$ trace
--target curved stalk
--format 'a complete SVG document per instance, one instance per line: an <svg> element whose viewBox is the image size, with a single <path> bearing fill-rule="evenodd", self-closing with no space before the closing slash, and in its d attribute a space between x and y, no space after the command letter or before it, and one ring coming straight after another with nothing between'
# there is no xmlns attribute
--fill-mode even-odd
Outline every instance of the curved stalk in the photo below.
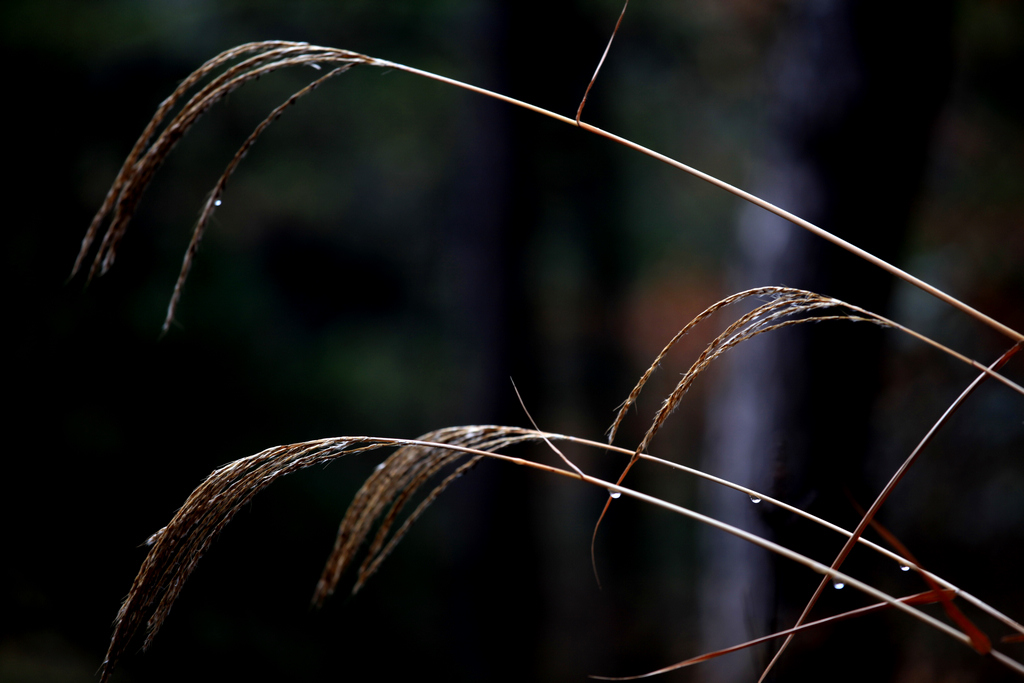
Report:
<svg viewBox="0 0 1024 683"><path fill-rule="evenodd" d="M380 65L445 83L515 105L605 138L674 167L772 213L828 241L951 305L1015 341L1024 341L1023 334L981 312L949 294L888 262L812 223L755 195L661 153L587 123L563 116L554 112L496 92L436 74L385 60L374 60Z"/></svg>
<svg viewBox="0 0 1024 683"><path fill-rule="evenodd" d="M733 482L687 466L641 452L638 459L677 470L737 491L780 508L849 538L853 536L853 532L775 498L771 496ZM933 580L944 588L954 591L956 595L995 618L1019 633L1024 634L1024 626L980 599L938 575L919 567L916 563L885 547L859 536L857 542L897 563ZM632 457L636 452L605 443L567 435L544 433L548 439L561 440L601 449Z"/></svg>

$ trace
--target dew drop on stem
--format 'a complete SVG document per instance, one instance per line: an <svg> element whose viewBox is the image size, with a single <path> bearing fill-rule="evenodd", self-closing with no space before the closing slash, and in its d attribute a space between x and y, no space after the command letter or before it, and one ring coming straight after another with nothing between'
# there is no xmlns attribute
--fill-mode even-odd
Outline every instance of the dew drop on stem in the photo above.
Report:
<svg viewBox="0 0 1024 683"><path fill-rule="evenodd" d="M620 498L621 494L622 493L618 491L614 491L609 489L608 492L610 497L614 499L616 499Z"/></svg>
<svg viewBox="0 0 1024 683"><path fill-rule="evenodd" d="M845 584L841 581L834 579L833 580L833 585L836 590L840 590L844 588Z"/></svg>
<svg viewBox="0 0 1024 683"><path fill-rule="evenodd" d="M214 202L214 206L216 206L218 207L222 205L222 201L220 199L216 199Z"/></svg>
<svg viewBox="0 0 1024 683"><path fill-rule="evenodd" d="M904 572L906 572L910 570L909 566L904 564L900 564L900 570Z"/></svg>
<svg viewBox="0 0 1024 683"><path fill-rule="evenodd" d="M755 495L751 494L750 496L749 494L750 501L755 504L759 504L760 503L762 499L759 497Z"/></svg>

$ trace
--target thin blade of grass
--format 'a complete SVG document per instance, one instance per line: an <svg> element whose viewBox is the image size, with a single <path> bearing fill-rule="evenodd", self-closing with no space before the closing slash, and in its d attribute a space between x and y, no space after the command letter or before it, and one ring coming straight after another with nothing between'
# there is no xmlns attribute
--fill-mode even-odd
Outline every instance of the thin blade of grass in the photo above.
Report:
<svg viewBox="0 0 1024 683"><path fill-rule="evenodd" d="M577 111L575 119L577 126L579 126L582 113L586 103L588 96L605 61L622 22L628 6L629 0L625 0L622 10L593 75L589 82Z"/></svg>
<svg viewBox="0 0 1024 683"><path fill-rule="evenodd" d="M918 444L910 455L893 476L865 514L833 563L831 568L838 568L847 557L853 546L897 484L898 484L916 461L923 450L931 441L940 428L944 425L971 393L988 377L988 373L982 373L967 387L947 409ZM802 624L828 584L827 580L822 580L795 624ZM998 359L989 366L988 370L993 371L1001 367L1020 350L1022 344L1018 342L1008 350ZM789 635L769 663L759 679L759 683L763 681L785 650L793 637Z"/></svg>
<svg viewBox="0 0 1024 683"><path fill-rule="evenodd" d="M544 441L549 447L555 453L573 470L582 477L584 472L576 465L555 446L548 438L544 437ZM517 398L524 412L536 431L541 431L537 424L528 410L518 389L512 380L512 385Z"/></svg>
<svg viewBox="0 0 1024 683"><path fill-rule="evenodd" d="M454 79L386 60L378 60L381 65L441 82L497 99L579 128L600 136L674 167L772 213L826 240L955 307L970 316L1016 341L1024 341L1024 335L984 314L956 298L857 246L832 234L816 225L737 187L658 152L589 124L572 119L535 105Z"/></svg>
<svg viewBox="0 0 1024 683"><path fill-rule="evenodd" d="M941 600L942 606L948 617L962 629L971 639L972 647L980 654L985 655L991 651L991 641L952 601L951 596L943 596ZM870 526L898 552L911 561L919 570L923 566L897 537L876 520L871 518ZM920 571L922 577L933 591L941 591L938 583L930 577L928 573ZM858 514L862 517L866 516L865 510L853 499L851 494L846 493Z"/></svg>
<svg viewBox="0 0 1024 683"><path fill-rule="evenodd" d="M590 675L588 677L595 680L622 681L643 679L671 672L783 637L831 623L872 614L891 607L888 603L882 602L828 617L795 627L750 640L743 643L700 655L647 673L637 675L617 677ZM936 591L932 590L897 599L907 605L923 605L935 603L943 599L944 593L947 600L955 596L954 590Z"/></svg>
<svg viewBox="0 0 1024 683"><path fill-rule="evenodd" d="M665 155L581 121L578 127L663 162L724 190L746 201L770 212L853 254L879 268L911 284L954 307L1015 341L1024 341L1024 334L984 314L958 299L859 247L798 216L737 187Z"/></svg>
<svg viewBox="0 0 1024 683"><path fill-rule="evenodd" d="M844 535L848 538L852 536L852 532L764 493L690 467L647 454L640 454L639 459L696 476L719 485L731 488L752 498L757 498L766 504L773 505L837 533ZM947 580L918 566L912 559L893 552L862 536L856 542L903 566L907 566L940 585L943 590L953 590L960 599L975 606L1024 636L1024 626L1013 620L1003 613ZM547 434L549 439L566 440L586 446L630 456L635 455L634 451L604 443L566 435Z"/></svg>

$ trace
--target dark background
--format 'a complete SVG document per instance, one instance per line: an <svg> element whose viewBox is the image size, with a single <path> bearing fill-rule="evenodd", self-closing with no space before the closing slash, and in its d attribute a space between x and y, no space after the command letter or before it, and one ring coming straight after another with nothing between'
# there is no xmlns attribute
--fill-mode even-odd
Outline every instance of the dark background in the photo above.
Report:
<svg viewBox="0 0 1024 683"><path fill-rule="evenodd" d="M159 103L188 73L219 51L249 40L288 39L346 48L462 79L572 116L619 11L616 2L385 1L373 2L6 2L0 10L4 99L5 444L0 472L0 680L90 680L100 663L117 608L146 552L141 546L213 468L276 444L349 434L412 437L444 425L527 422L508 383L512 375L541 428L599 439L638 376L672 334L701 309L742 286L799 283L801 273L829 256L802 253L798 266L751 264L740 200L642 156L536 115L406 74L357 67L300 102L259 140L228 186L185 290L175 329L159 340L160 323L198 208L232 154L267 112L316 75L309 69L277 74L245 87L208 114L176 149L147 192L110 273L89 285L67 278L82 235L125 155ZM355 599L344 589L319 612L307 606L346 504L380 457L372 453L292 476L258 497L217 542L187 586L150 653L128 657L115 673L118 680L361 680L435 676L450 680L584 680L585 674L637 674L743 638L710 636L701 596L713 561L695 524L624 500L615 504L596 545L604 590L594 584L587 547L604 492L488 462L444 495ZM822 174L833 212L813 206L859 244L874 240L904 267L1020 331L1024 326L1024 10L1020 3L979 0L914 6L897 16L882 3L637 0L631 7L583 118L755 192L789 180L773 170L796 144ZM1004 387L986 384L947 427L880 516L926 566L1018 618L1023 617L1024 401ZM807 352L805 394L824 414L787 427L788 438L844 444L847 465L816 483L821 468L764 455L804 488L778 491L793 505L821 505L838 524L856 523L835 482L847 482L865 504L974 373L915 341L856 330ZM1008 675L971 651L900 616L888 615L796 641L785 679L837 677L856 660L859 676L915 680L997 680ZM1005 339L911 288L840 269L825 293L870 306L987 364L1007 347ZM730 399L710 396L730 375L717 370L702 378L651 449L653 454L714 470L721 439L703 425ZM786 628L807 590L767 565L764 592L742 595L740 621ZM720 320L682 345L648 389L619 441L632 446L661 398L722 324ZM639 467L632 485L699 510L714 507L690 478ZM854 88L836 87L832 38L811 19L850 6L838 21L851 39ZM892 568L866 563L858 573L897 593L924 590ZM613 478L622 464L602 454L571 452L589 472ZM769 531L797 544L814 534L769 516ZM770 653L762 648L742 660L749 677ZM694 681L717 670L698 667L672 677ZM768 412L779 398L764 394L753 405ZM523 449L519 454L553 462L550 452ZM1024 382L1019 358L1005 372ZM836 548L810 545L826 562Z"/></svg>

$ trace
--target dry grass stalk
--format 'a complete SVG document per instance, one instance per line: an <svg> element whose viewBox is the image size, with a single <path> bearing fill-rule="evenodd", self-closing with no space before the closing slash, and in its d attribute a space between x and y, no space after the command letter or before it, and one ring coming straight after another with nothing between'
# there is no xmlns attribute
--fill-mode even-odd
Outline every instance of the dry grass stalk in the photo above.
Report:
<svg viewBox="0 0 1024 683"><path fill-rule="evenodd" d="M1024 334L996 320L932 285L859 247L798 216L718 178L630 140L613 134L581 121L578 125L582 129L600 136L674 167L780 217L833 244L943 301L1015 341L1024 341Z"/></svg>
<svg viewBox="0 0 1024 683"><path fill-rule="evenodd" d="M982 370L982 377L992 376L1024 395L1024 388L995 372L1015 351L987 368L934 341L884 317L843 301L800 289L773 286L752 289L734 294L721 300L704 310L682 328L666 345L648 368L620 407L608 433L609 444L613 442L620 426L628 411L636 402L643 388L671 350L688 332L716 312L729 305L751 298L770 299L739 318L709 344L660 406L651 424L616 483L621 484L642 453L647 450L657 433L696 380L714 361L731 348L758 335L785 327L807 323L834 320L869 323L899 330L940 349L958 359ZM591 540L591 556L595 577L600 582L596 566L595 545L598 531L612 501L610 496L597 519ZM839 315L810 315L826 309L844 309L849 312ZM923 443L914 453L913 458L923 449Z"/></svg>
<svg viewBox="0 0 1024 683"><path fill-rule="evenodd" d="M625 0L624 4L604 51L596 67L593 75L588 84L576 113L575 120L576 125L580 127L582 113L587 101L588 96L605 61L607 57L614 39L618 32L628 7L629 0Z"/></svg>
<svg viewBox="0 0 1024 683"><path fill-rule="evenodd" d="M177 142L204 112L238 87L265 74L286 67L329 63L353 65L360 64L403 71L484 95L543 115L598 135L670 165L779 216L933 295L1016 341L1024 341L1023 334L993 319L954 297L866 251L799 217L728 183L648 148L579 120L585 97L574 119L492 91L419 69L345 50L281 41L267 41L247 44L228 50L209 61L185 80L159 108L130 153L84 237L71 276L78 272L98 234L100 228L109 217L110 221L89 272L89 277L106 272L113 265L117 247L145 189L157 169ZM185 93L213 71L239 57L253 52L257 54L229 68L195 94L152 144L147 145L164 118Z"/></svg>
<svg viewBox="0 0 1024 683"><path fill-rule="evenodd" d="M801 555L785 547L715 519L686 508L621 486L599 481L591 477L585 477L584 481L604 486L608 489L671 511L733 535L807 567L834 582L843 584L882 601L888 605L912 616L967 646L972 646L971 638L962 632L879 590L838 570ZM1019 674L1024 675L1024 665L993 648L988 654L1003 665Z"/></svg>
<svg viewBox="0 0 1024 683"><path fill-rule="evenodd" d="M671 672L783 637L831 623L876 613L890 607L889 603L881 602L828 617L747 641L743 643L707 653L643 674L617 677L594 675L587 676L593 680L622 681L644 679ZM899 601L909 605L924 605L955 598L955 591L948 589L944 590L931 590L900 598Z"/></svg>
<svg viewBox="0 0 1024 683"><path fill-rule="evenodd" d="M677 333L662 350L623 403L609 431L609 443L613 440L629 408L634 404L647 381L678 341L698 324L725 306L752 297L771 297L770 301L743 315L716 338L704 351L661 405L650 427L617 481L620 484L698 376L717 358L728 349L759 334L795 324L843 319L872 323L901 330L976 366L976 361L968 359L917 333L886 318L847 303L802 290L778 287L764 287L737 293L714 304L692 320ZM981 382L989 376L995 376L1019 392L1019 386L995 372L1022 347L1019 342L983 371L940 418L879 495L871 509L863 518L832 565L835 570L840 566L879 508L941 426ZM972 646L981 654L988 654L991 648L988 638L952 606L944 604L951 617L970 633ZM595 525L591 545L591 555L596 577L595 543L597 533L612 501L609 497ZM828 583L827 576L821 583L795 625L800 626ZM826 308L842 308L852 311L857 315L806 315ZM789 635L761 676L762 681L794 636Z"/></svg>
<svg viewBox="0 0 1024 683"><path fill-rule="evenodd" d="M581 439L508 427L461 427L435 431L420 440L342 437L273 448L218 469L196 489L169 524L151 537L149 553L119 613L102 673L105 680L132 637L146 622L146 647L152 640L197 562L241 506L282 475L349 454L390 446L399 448L363 485L342 521L335 546L315 591L314 602L319 603L333 592L341 575L378 524L352 591L358 591L416 520L450 484L484 457L493 457L580 480L681 514L732 534L798 562L831 579L837 579L919 619L963 643L976 646L978 640L913 608L914 597L898 600L837 570L842 558L829 567L759 537L693 511L621 486L622 478L637 459L657 460L642 453L692 384L708 365L731 347L765 332L806 322L843 319L897 328L945 351L1024 394L1024 389L984 366L880 316L828 297L789 288L768 287L742 292L715 304L684 328L665 348L623 405L609 434L611 442L625 413L665 354L691 328L719 308L752 296L769 296L773 299L741 317L713 341L664 402L638 448L629 452L606 444L598 447L631 455L629 463L616 485L584 474L552 445L574 472L494 453L513 442L562 439L596 445ZM524 102L421 70L343 50L278 41L243 44L214 58L191 75L164 101L130 153L84 237L72 274L78 272L106 222L106 228L88 275L104 274L114 262L116 251L144 191L167 155L203 113L241 85L284 67L334 64L338 67L301 90L276 109L250 135L228 165L211 194L198 221L169 306L165 329L171 321L203 232L232 172L258 137L286 108L325 80L358 64L401 70L499 99L603 136L687 172L793 222L946 301L1019 342L1024 336L888 263L763 200L668 157L580 121L585 95L575 121ZM449 466L455 469L426 495L393 534L399 516L423 485ZM900 557L859 538L884 496L877 500L853 533L803 514L848 536L847 549L859 541L893 557ZM185 94L221 67L223 71L198 90L157 136L158 129ZM994 650L989 654L1014 670L1024 673L1024 667ZM975 599L976 603L1021 632L1020 625ZM819 315L830 307L846 309L843 314ZM951 585L913 565L948 589ZM751 491L731 482L716 480L739 490Z"/></svg>
<svg viewBox="0 0 1024 683"><path fill-rule="evenodd" d="M941 590L937 582L925 571L919 573L937 597L948 617L970 637L972 646L978 654L987 655L991 650L991 641L953 602L956 593L947 593ZM876 520L872 518L869 521L870 526L904 557L912 561L916 566L921 567L920 563L903 543L893 534ZM868 517L866 512L851 496L851 502L862 519Z"/></svg>
<svg viewBox="0 0 1024 683"><path fill-rule="evenodd" d="M967 398L989 375L983 372L961 393L926 434L879 494L839 553L831 566L837 568L842 565L855 543L873 520L875 515L897 485L903 478L938 431ZM828 583L822 580L797 620L796 627L804 622ZM1018 342L985 370L992 371L999 368L1021 349L1022 344ZM789 635L767 666L759 679L759 683L765 679L792 639ZM972 644L979 652L988 649L985 644L972 640Z"/></svg>
<svg viewBox="0 0 1024 683"><path fill-rule="evenodd" d="M893 561L899 565L921 574L923 579L931 586L932 581L945 591L951 591L959 598L975 606L1017 632L1015 636L1004 637L1002 642L1012 642L1006 639L1024 636L1024 626L962 588L937 575L923 569L912 556L893 552L859 535L856 539L857 543ZM722 486L731 488L763 503L775 506L829 530L850 538L854 536L853 532L761 492L684 465L641 453L639 459L672 469L684 472ZM636 455L634 451L576 437L548 435L548 438L559 438L588 446L607 450L632 457Z"/></svg>
<svg viewBox="0 0 1024 683"><path fill-rule="evenodd" d="M733 489L751 498L780 508L829 530L849 538L855 535L848 530L775 498L765 493L684 465L643 453L639 453L640 460L689 474L721 486ZM915 559L907 554L898 554L859 535L856 539L857 543L893 561L899 565L921 574L924 580L934 589L933 582L946 591L953 591L958 597L980 609L1016 631L1018 635L1024 636L1024 626L979 599L962 588L955 585L943 578L920 567ZM562 440L631 457L637 456L635 451L577 437L558 434L546 433L543 441Z"/></svg>
<svg viewBox="0 0 1024 683"><path fill-rule="evenodd" d="M115 621L115 630L101 670L101 680L105 681L137 632L146 624L145 648L152 642L184 585L205 552L236 513L258 493L284 475L348 455L388 447L399 447L367 480L354 499L341 524L337 542L315 592L314 601L318 603L333 591L342 572L349 566L377 520L383 518L358 575L356 590L369 578L427 506L456 478L476 463L480 457L490 457L583 481L680 514L734 535L804 565L829 578L843 582L905 612L969 646L972 638L907 604L841 572L760 537L678 505L594 477L493 452L508 445L530 441L565 440L631 455L631 451L573 437L512 427L470 426L438 430L415 440L368 437L343 437L275 447L229 464L213 472L188 498L169 524L149 538L149 552ZM462 459L466 460L431 491L389 540L385 541L400 511L431 476ZM1022 673L1024 668L993 650L991 654ZM937 582L949 589L949 583L935 576Z"/></svg>

